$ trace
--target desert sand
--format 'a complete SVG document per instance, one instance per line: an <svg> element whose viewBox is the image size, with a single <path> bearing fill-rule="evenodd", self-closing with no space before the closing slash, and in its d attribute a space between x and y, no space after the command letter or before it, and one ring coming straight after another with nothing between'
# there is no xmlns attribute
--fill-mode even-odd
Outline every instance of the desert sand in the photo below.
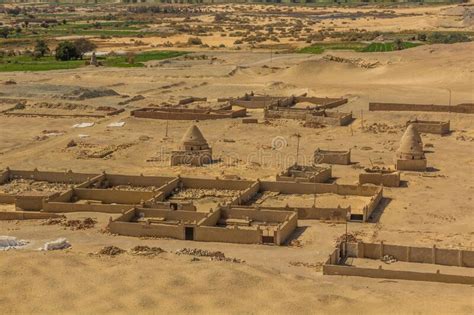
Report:
<svg viewBox="0 0 474 315"><path fill-rule="evenodd" d="M320 55L285 53L270 55L269 51L198 51L190 56L207 55L207 59L176 58L164 61L150 61L145 68L104 68L88 67L72 70L0 73L0 105L7 106L23 101L34 110L38 103L86 105L93 109L103 105L124 108L124 113L103 118L58 118L0 115L0 168L93 172L158 175L206 176L238 176L245 179L273 179L277 173L294 163L296 144L295 133L301 133L300 164L310 164L316 147L336 150L351 149L356 166L333 166L333 174L337 183L357 183L360 168L372 165L390 166L408 119L450 120L453 131L449 136L422 134L423 141L432 147L427 155L428 163L436 171L427 173L406 172L401 175L406 187L385 189L383 211L374 223L348 223L349 233L364 241L408 245L472 250L474 225L473 199L474 191L474 116L466 114L410 112L368 112L368 101L448 104L450 92L452 104L474 102L474 43L470 43L427 45L400 51L367 54L348 51L328 51ZM0 221L0 233L31 241L27 248L0 252L0 308L4 314L43 313L173 313L278 314L300 313L429 314L472 314L474 310L474 289L467 285L322 275L321 268L346 225L301 220L295 238L301 246L274 246L192 242L167 239L146 239L111 235L103 232L110 215L98 213L71 213L67 219L91 217L99 221L93 229L74 230L58 225L45 225L43 220ZM349 102L335 110L352 113L357 120L345 127L305 128L296 120L275 120L263 124L263 109L248 110L248 116L259 119L260 124L242 124L238 118L196 122L221 162L201 167L169 166L168 156L192 121L169 121L167 138L165 121L130 117L131 110L152 105L173 104L187 96L208 97L211 101L221 97L238 97L252 91L260 95L308 95L349 98ZM408 28L437 28L445 17L439 13L447 8L434 7L423 11L427 18L407 20L369 22L359 27L379 26L389 31L399 25ZM151 257L136 256L126 253L112 257L96 254L102 247L112 245L128 250L137 245L159 246L167 252ZM243 264L175 254L176 250L186 247L225 252L225 256L243 259ZM119 95L78 100L62 98L78 87L111 89ZM36 250L43 242L65 236L73 246L65 251L45 252ZM112 145L118 148L106 158L89 158L83 154L87 148L100 149ZM286 145L279 150L271 150L274 137L284 137ZM71 127L80 122L95 122L92 127L81 129ZM143 99L124 105L117 104L139 94ZM126 122L123 127L106 127L113 122ZM13 205L0 205L0 210L13 211ZM331 61L328 56L342 57L345 62ZM16 81L15 85L3 85L6 80ZM80 145L68 148L71 139ZM81 109L64 110L79 113Z"/></svg>

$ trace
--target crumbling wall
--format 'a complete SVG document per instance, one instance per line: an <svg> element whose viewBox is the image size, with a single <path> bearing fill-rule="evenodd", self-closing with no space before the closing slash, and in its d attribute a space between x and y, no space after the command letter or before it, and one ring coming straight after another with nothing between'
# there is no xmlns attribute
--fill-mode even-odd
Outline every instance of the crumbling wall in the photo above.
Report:
<svg viewBox="0 0 474 315"><path fill-rule="evenodd" d="M106 174L103 180L110 186L126 185L137 186L142 187L151 186L160 187L175 178L173 177L148 176L139 175L141 176L124 175L119 174Z"/></svg>
<svg viewBox="0 0 474 315"><path fill-rule="evenodd" d="M0 185L4 184L9 181L10 175L10 170L8 169L4 170L0 173Z"/></svg>
<svg viewBox="0 0 474 315"><path fill-rule="evenodd" d="M388 187L400 187L400 172L394 171L390 173L376 172L365 172L359 174L359 184L367 184L382 185Z"/></svg>
<svg viewBox="0 0 474 315"><path fill-rule="evenodd" d="M43 207L43 200L46 198L53 198L59 196L59 193L50 193L38 194L26 192L20 194L15 197L15 208L20 210L29 211L40 211Z"/></svg>
<svg viewBox="0 0 474 315"><path fill-rule="evenodd" d="M80 184L100 174L75 173L71 171L63 172L40 171L36 170L31 171L19 170L10 170L10 179L16 179L20 178L25 179L32 179L37 181L56 182L65 183Z"/></svg>
<svg viewBox="0 0 474 315"><path fill-rule="evenodd" d="M326 98L314 97L300 96L296 96L295 98L295 102L298 103L303 102L307 102L315 104L318 104L318 108L324 109L328 109L337 107L347 103L349 99L343 98Z"/></svg>
<svg viewBox="0 0 474 315"><path fill-rule="evenodd" d="M448 112L470 114L474 114L474 103L467 103L450 106L448 105L419 104L399 103L392 103L370 102L369 105L369 111L415 111L438 112Z"/></svg>
<svg viewBox="0 0 474 315"><path fill-rule="evenodd" d="M52 213L42 212L20 211L3 211L1 212L0 213L0 220L19 220L40 219L57 218L62 216L63 215Z"/></svg>
<svg viewBox="0 0 474 315"><path fill-rule="evenodd" d="M179 106L180 105L184 105L199 101L205 102L207 101L207 97L189 97L182 99L178 101Z"/></svg>
<svg viewBox="0 0 474 315"><path fill-rule="evenodd" d="M260 182L256 182L252 183L251 186L244 190L235 200L230 203L233 205L239 205L244 204L254 197L259 191L260 189Z"/></svg>

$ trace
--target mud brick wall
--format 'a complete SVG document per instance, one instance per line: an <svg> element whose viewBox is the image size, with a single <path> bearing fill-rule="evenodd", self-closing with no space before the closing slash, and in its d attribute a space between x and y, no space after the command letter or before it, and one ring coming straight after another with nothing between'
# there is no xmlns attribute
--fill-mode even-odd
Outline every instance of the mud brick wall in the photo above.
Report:
<svg viewBox="0 0 474 315"><path fill-rule="evenodd" d="M457 249L440 249L434 246L430 248L428 247L422 247L395 245L391 245L382 243L369 243L360 242L349 244L348 245L356 246L354 252L348 251L348 254L352 257L375 259L379 259L385 255L389 255L394 257L399 261L422 263L434 264L450 266L456 266L474 268L474 251L461 250Z"/></svg>
<svg viewBox="0 0 474 315"><path fill-rule="evenodd" d="M369 184L382 185L388 187L399 187L400 185L400 172L394 172L392 173L363 173L359 174L359 183L362 184Z"/></svg>
<svg viewBox="0 0 474 315"><path fill-rule="evenodd" d="M323 266L323 275L337 275L354 276L374 278L396 279L405 280L424 281L448 283L470 284L474 284L474 277L457 275L443 274L420 272L407 271L364 268L358 267L354 268L349 266L337 265L326 265Z"/></svg>
<svg viewBox="0 0 474 315"><path fill-rule="evenodd" d="M284 243L290 236L295 230L297 227L297 221L298 219L296 213L292 213L289 217L286 222L283 223L277 231L276 236L275 243L276 245L280 245Z"/></svg>
<svg viewBox="0 0 474 315"><path fill-rule="evenodd" d="M407 126L411 124L416 128L418 132L423 133L438 134L442 135L447 134L450 132L450 122L448 121L442 122L444 121L421 121L417 120L415 121L408 121L406 124Z"/></svg>
<svg viewBox="0 0 474 315"><path fill-rule="evenodd" d="M184 225L172 225L160 224L148 225L139 223L121 222L110 222L108 226L109 231L113 234L140 237L144 236L163 237L178 239L184 240Z"/></svg>
<svg viewBox="0 0 474 315"><path fill-rule="evenodd" d="M181 177L181 182L185 188L194 188L211 189L234 190L244 190L250 187L254 183L253 181L237 180L212 179L185 177Z"/></svg>
<svg viewBox="0 0 474 315"><path fill-rule="evenodd" d="M415 111L438 112L450 112L457 113L474 114L474 103L467 103L449 106L449 105L418 104L400 103L392 103L370 102L369 105L369 111Z"/></svg>
<svg viewBox="0 0 474 315"><path fill-rule="evenodd" d="M65 172L59 172L41 171L35 170L31 171L17 170L9 170L10 179L16 179L20 178L25 179L33 179L38 181L55 182L64 183L79 184L91 179L101 174L93 174L75 173L71 171Z"/></svg>
<svg viewBox="0 0 474 315"><path fill-rule="evenodd" d="M261 230L243 230L235 228L231 229L216 227L202 226L195 229L195 241L218 242L236 243L243 244L261 244Z"/></svg>

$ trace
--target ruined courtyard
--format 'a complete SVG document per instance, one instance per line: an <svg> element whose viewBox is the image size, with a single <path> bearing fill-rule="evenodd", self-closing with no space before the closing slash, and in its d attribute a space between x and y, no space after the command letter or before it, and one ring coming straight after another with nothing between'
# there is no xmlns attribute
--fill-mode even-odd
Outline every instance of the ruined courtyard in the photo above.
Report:
<svg viewBox="0 0 474 315"><path fill-rule="evenodd" d="M137 68L92 67L40 72L0 72L0 235L30 242L21 248L0 252L0 272L6 287L0 289L0 308L7 313L58 313L67 308L72 312L118 313L135 311L144 313L159 309L166 313L311 313L317 308L322 313L374 313L469 314L474 311L473 282L474 110L474 77L473 42L444 45L426 45L399 51L368 54L337 49L320 55L272 52L264 49L220 50L205 49ZM64 237L72 247L56 251L37 251L44 243ZM17 298L28 299L28 303L13 306ZM114 39L107 39L102 49L114 44Z"/></svg>

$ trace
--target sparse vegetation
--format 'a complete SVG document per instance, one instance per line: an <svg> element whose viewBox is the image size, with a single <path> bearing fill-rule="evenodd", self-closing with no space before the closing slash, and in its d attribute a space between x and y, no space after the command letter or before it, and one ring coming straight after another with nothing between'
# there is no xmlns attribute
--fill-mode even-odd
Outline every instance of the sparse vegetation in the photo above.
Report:
<svg viewBox="0 0 474 315"><path fill-rule="evenodd" d="M298 52L303 53L320 54L327 50L352 50L360 52L383 52L396 50L400 50L415 47L421 45L420 43L404 42L400 40L399 41L384 43L373 43L369 44L359 43L358 42L354 43L350 42L351 43L327 43L317 44L300 49Z"/></svg>

